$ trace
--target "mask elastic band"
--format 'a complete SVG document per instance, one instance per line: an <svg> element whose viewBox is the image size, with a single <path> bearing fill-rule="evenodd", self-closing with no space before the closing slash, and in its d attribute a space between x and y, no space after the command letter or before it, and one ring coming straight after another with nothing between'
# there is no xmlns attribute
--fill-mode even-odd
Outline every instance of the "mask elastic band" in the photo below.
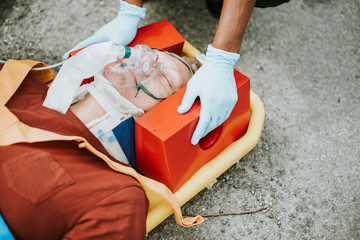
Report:
<svg viewBox="0 0 360 240"><path fill-rule="evenodd" d="M146 88L140 81L137 85L137 92L135 96L135 98L138 94L140 90L141 90L146 93L146 94L154 99L159 100L163 100L167 98L159 98L155 96L147 89Z"/></svg>

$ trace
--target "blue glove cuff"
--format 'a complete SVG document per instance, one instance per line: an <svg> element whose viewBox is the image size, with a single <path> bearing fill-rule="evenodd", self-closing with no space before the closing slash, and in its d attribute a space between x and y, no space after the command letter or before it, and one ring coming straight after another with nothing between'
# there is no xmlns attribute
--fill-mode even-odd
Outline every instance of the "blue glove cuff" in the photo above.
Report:
<svg viewBox="0 0 360 240"><path fill-rule="evenodd" d="M207 49L206 56L206 62L209 62L231 67L233 68L236 64L240 57L240 54L231 52L223 51L225 50L218 49L209 44Z"/></svg>
<svg viewBox="0 0 360 240"><path fill-rule="evenodd" d="M120 10L118 15L125 15L139 17L141 22L143 20L144 20L146 15L147 9L141 7L135 6L137 5L130 4L123 0L120 0Z"/></svg>

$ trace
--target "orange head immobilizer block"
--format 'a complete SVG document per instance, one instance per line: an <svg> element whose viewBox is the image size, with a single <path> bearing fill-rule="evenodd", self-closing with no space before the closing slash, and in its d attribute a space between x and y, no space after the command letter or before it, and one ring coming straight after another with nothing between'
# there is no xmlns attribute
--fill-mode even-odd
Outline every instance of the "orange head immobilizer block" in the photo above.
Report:
<svg viewBox="0 0 360 240"><path fill-rule="evenodd" d="M234 72L238 93L238 101L233 111L230 116L223 124L199 141L197 145L193 146L190 142L192 135L199 119L200 107L200 101L197 99L190 111L182 115L177 113L177 109L185 92L185 87L156 106L141 117L137 119L135 124L136 158L136 165L138 170L147 176L163 183L169 187L173 192L177 191L185 182L205 164L222 152L229 144L238 139L245 133L250 119L250 80L235 69Z"/></svg>

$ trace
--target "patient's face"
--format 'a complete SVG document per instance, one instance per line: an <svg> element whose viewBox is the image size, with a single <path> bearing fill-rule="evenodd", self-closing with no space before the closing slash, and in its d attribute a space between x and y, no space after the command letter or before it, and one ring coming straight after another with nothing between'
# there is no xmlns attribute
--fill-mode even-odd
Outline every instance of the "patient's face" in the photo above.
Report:
<svg viewBox="0 0 360 240"><path fill-rule="evenodd" d="M162 63L163 67L163 71L160 75L153 79L143 84L154 96L159 98L168 97L175 92L179 90L184 87L191 77L188 69L184 63L177 59L164 52L160 51L154 50L158 55L159 59ZM151 97L141 90L138 93L136 87L122 88L116 88L119 93L124 97L131 102L137 107L147 111L159 103L162 100L157 100ZM119 73L110 72L105 71L104 76L107 79L112 82L119 78ZM111 63L104 68L110 67L116 63Z"/></svg>

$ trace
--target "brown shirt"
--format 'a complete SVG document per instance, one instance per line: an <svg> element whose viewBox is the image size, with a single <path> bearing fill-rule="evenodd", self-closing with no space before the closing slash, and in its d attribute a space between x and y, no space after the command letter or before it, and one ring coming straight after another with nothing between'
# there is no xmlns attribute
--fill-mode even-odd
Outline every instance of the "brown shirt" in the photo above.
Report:
<svg viewBox="0 0 360 240"><path fill-rule="evenodd" d="M0 147L0 211L15 238L20 239L144 239L146 232L146 221L148 206L148 201L140 184L134 178L112 171L103 161L84 149L79 149L77 143L54 141L53 142L16 144L5 147ZM42 106L48 88L33 76L29 74L6 106L25 124L65 135L75 135L84 137L98 150L109 155L98 140L70 110L64 115L53 110L48 109Z"/></svg>

